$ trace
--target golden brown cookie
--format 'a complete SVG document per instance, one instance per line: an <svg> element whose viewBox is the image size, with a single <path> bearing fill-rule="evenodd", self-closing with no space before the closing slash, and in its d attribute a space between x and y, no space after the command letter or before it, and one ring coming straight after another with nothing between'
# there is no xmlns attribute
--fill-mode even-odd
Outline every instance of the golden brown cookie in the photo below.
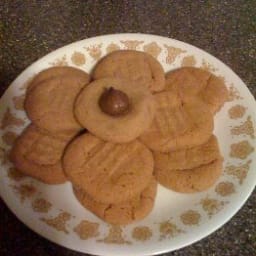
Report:
<svg viewBox="0 0 256 256"><path fill-rule="evenodd" d="M135 86L134 82L112 78L105 78L103 79L95 80L83 89L79 95L75 103L75 110L74 108L75 115L80 124L95 135L104 140L112 142L122 143L131 141L135 139L147 129L148 129L152 122L155 112L155 106L153 96L147 88L139 85ZM110 90L114 91L111 99L114 98L109 104L115 106L115 100L120 107L120 101L118 97L119 93L124 93L127 97L129 102L127 110L124 114L114 116L108 113L106 113L100 104L100 100L102 96L106 91L111 93ZM117 97L115 97L115 91L118 90ZM106 106L109 105L105 102Z"/></svg>
<svg viewBox="0 0 256 256"><path fill-rule="evenodd" d="M227 99L228 93L226 86L222 80L211 73L202 69L193 67L183 67L170 72L166 76L166 90L171 90L177 92L180 96L182 100L189 100L191 97L198 96L209 106L212 113L216 113L220 109Z"/></svg>
<svg viewBox="0 0 256 256"><path fill-rule="evenodd" d="M221 158L217 139L213 134L208 141L202 145L196 146L192 148L174 151L168 152L170 153L153 152L154 159L155 163L155 168L158 169L165 169L165 168L177 170L183 170L192 169L201 165L208 164L216 159Z"/></svg>
<svg viewBox="0 0 256 256"><path fill-rule="evenodd" d="M80 124L76 120L73 113L73 108L74 102L81 89L89 82L89 77L85 72L82 77L70 76L59 76L53 77L47 80L43 80L38 83L29 90L25 100L25 109L30 120L36 125L41 128L53 133L64 132L72 132L80 130L81 128Z"/></svg>
<svg viewBox="0 0 256 256"><path fill-rule="evenodd" d="M44 70L38 73L29 84L27 89L27 93L38 84L39 84L44 81L56 78L57 77L67 76L76 77L77 80L81 82L78 83L84 83L85 81L89 82L90 79L88 74L81 70L73 67L65 66L57 66L55 67L51 67Z"/></svg>
<svg viewBox="0 0 256 256"><path fill-rule="evenodd" d="M207 142L199 146L189 149L165 153L154 152L155 167L154 171L157 181L166 187L178 192L187 193L191 193L206 190L214 184L221 174L222 170L222 164L223 160L219 149L218 142L215 136L212 136Z"/></svg>
<svg viewBox="0 0 256 256"><path fill-rule="evenodd" d="M131 50L119 50L111 53L104 57L96 66L93 71L92 75L94 79L98 79L108 77L112 77L124 79L134 81L134 85L138 84L142 84L148 87L152 92L161 91L165 88L165 82L164 71L162 67L158 61L153 57L147 53Z"/></svg>
<svg viewBox="0 0 256 256"><path fill-rule="evenodd" d="M88 133L75 139L66 149L63 159L63 164L64 170L69 180L77 187L81 188L95 200L102 203L115 204L129 200L146 188L152 176L153 168L153 158L152 154L143 144L136 140L125 144L116 144L104 141Z"/></svg>
<svg viewBox="0 0 256 256"><path fill-rule="evenodd" d="M124 225L129 224L132 222L140 220L146 217L151 211L154 205L155 198L157 190L157 183L155 179L156 178L152 178L148 186L139 194L134 197L129 201L118 204L108 204L100 203L91 198L84 190L77 188L73 187L74 194L80 203L86 208L105 221L112 224L120 225Z"/></svg>
<svg viewBox="0 0 256 256"><path fill-rule="evenodd" d="M62 168L61 160L64 149L68 143L72 138L71 136L65 138L63 137L61 138L49 135L49 133L45 133L41 130L38 129L34 124L29 125L17 139L11 151L10 158L13 163L18 170L27 175L35 178L45 183L52 184L56 184L63 183L67 180Z"/></svg>
<svg viewBox="0 0 256 256"><path fill-rule="evenodd" d="M222 159L217 159L207 164L196 167L192 169L185 170L181 170L167 169L168 167L166 165L166 169L156 169L155 172L156 178L159 183L168 188L177 192L186 193L191 193L203 191L211 187L218 179L222 172Z"/></svg>
<svg viewBox="0 0 256 256"><path fill-rule="evenodd" d="M156 106L156 110L155 117L149 129L147 130L139 137L142 142L151 149L155 151L166 152L189 148L202 144L210 138L213 130L213 117L207 105L201 100L197 98L191 98L191 100L186 102L182 102L181 98L175 93L171 91L163 92L154 95Z"/></svg>

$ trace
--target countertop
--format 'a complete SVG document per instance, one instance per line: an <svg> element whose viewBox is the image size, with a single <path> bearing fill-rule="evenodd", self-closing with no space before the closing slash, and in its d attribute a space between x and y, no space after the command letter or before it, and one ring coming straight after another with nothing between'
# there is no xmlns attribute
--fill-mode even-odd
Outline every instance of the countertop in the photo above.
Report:
<svg viewBox="0 0 256 256"><path fill-rule="evenodd" d="M4 92L9 84L29 65L51 51L75 41L99 35L116 33L135 32L154 34L177 39L199 47L220 59L234 70L243 80L255 97L256 95L256 47L256 1L246 1L242 0L230 1L156 1L152 0L124 1L95 1L27 0L1 0L0 5L0 97ZM170 256L193 256L206 255L237 256L256 255L256 192L255 189L251 196L237 214L224 226L199 242L177 251L164 254ZM77 256L81 254L62 247L50 242L31 231L17 219L0 198L0 255L5 256L19 255L58 256Z"/></svg>

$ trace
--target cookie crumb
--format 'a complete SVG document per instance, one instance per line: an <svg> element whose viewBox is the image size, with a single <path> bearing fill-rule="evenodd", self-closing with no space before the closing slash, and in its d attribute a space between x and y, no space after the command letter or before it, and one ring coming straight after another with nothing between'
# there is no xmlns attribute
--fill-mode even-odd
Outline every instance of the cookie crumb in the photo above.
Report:
<svg viewBox="0 0 256 256"><path fill-rule="evenodd" d="M192 55L188 56L186 56L182 59L181 66L184 67L188 67L186 66L192 67L190 66L194 67L196 64L196 60L194 56Z"/></svg>
<svg viewBox="0 0 256 256"><path fill-rule="evenodd" d="M9 168L8 173L8 177L13 180L15 181L19 181L26 177L26 175L25 175L19 171L15 168L11 167L13 168Z"/></svg>
<svg viewBox="0 0 256 256"><path fill-rule="evenodd" d="M15 117L11 112L9 108L7 108L7 109L2 120L0 128L3 129L4 129L8 126L23 126L25 123L22 119Z"/></svg>
<svg viewBox="0 0 256 256"><path fill-rule="evenodd" d="M243 117L245 113L246 109L244 106L238 104L234 106L229 109L228 113L230 118L233 119L238 119Z"/></svg>
<svg viewBox="0 0 256 256"><path fill-rule="evenodd" d="M14 132L10 131L8 131L2 135L2 139L5 144L8 145L12 145L16 139L18 135Z"/></svg>
<svg viewBox="0 0 256 256"><path fill-rule="evenodd" d="M74 232L81 238L79 239L86 240L90 238L97 237L99 234L99 230L98 232L99 225L98 223L90 222L86 220L83 220L74 228Z"/></svg>
<svg viewBox="0 0 256 256"><path fill-rule="evenodd" d="M216 186L215 191L216 193L224 197L227 196L231 195L231 194L235 193L235 187L233 183L231 182L221 182Z"/></svg>
<svg viewBox="0 0 256 256"><path fill-rule="evenodd" d="M157 59L162 50L162 48L158 46L159 45L155 42L151 42L151 43L144 45L143 49L144 51L145 52L149 54L155 58Z"/></svg>
<svg viewBox="0 0 256 256"><path fill-rule="evenodd" d="M252 161L250 160L248 160L245 164L236 166L234 165L227 166L224 171L229 175L236 177L239 181L239 184L242 184L244 180L247 176L248 170L249 172L250 165Z"/></svg>
<svg viewBox="0 0 256 256"><path fill-rule="evenodd" d="M201 216L197 211L191 210L187 210L189 211L184 212L180 217L183 224L186 225L198 225L200 221L201 217Z"/></svg>
<svg viewBox="0 0 256 256"><path fill-rule="evenodd" d="M248 141L245 140L240 142L232 144L231 143L230 150L230 156L236 158L240 159L244 159L248 157L248 155L249 155L254 151L254 147L252 147Z"/></svg>
<svg viewBox="0 0 256 256"><path fill-rule="evenodd" d="M139 241L144 241L149 240L152 236L152 232L150 228L146 226L139 226L141 227L136 227L133 229L132 236L133 238Z"/></svg>
<svg viewBox="0 0 256 256"><path fill-rule="evenodd" d="M123 238L122 231L121 227L120 226L112 225L109 230L109 232L105 238L97 241L107 243L114 244L131 244L131 242L127 241Z"/></svg>
<svg viewBox="0 0 256 256"><path fill-rule="evenodd" d="M185 53L187 51L180 49L182 48L178 48L170 46L164 44L164 46L167 50L167 54L166 61L167 64L172 64L175 60L181 53Z"/></svg>
<svg viewBox="0 0 256 256"><path fill-rule="evenodd" d="M76 65L76 66L80 66L84 65L86 61L85 56L83 53L79 52L76 52L76 51L72 54L71 59L72 63Z"/></svg>
<svg viewBox="0 0 256 256"><path fill-rule="evenodd" d="M31 198L36 192L37 191L35 187L32 185L28 184L24 184L19 186L14 185L13 187L16 193L19 194L21 202L23 203L25 199Z"/></svg>
<svg viewBox="0 0 256 256"><path fill-rule="evenodd" d="M69 213L65 212L64 212L62 213L61 213L54 218L46 219L48 218L41 218L42 221L45 222L45 223L58 231L61 231L67 234L69 233L66 227L66 223L71 219L71 215Z"/></svg>
<svg viewBox="0 0 256 256"><path fill-rule="evenodd" d="M52 206L52 204L46 200L42 198L39 198L35 200L32 203L32 207L35 212L46 213L49 211Z"/></svg>
<svg viewBox="0 0 256 256"><path fill-rule="evenodd" d="M248 116L246 121L242 124L239 126L237 126L231 129L231 134L234 135L249 135L253 140L255 137L255 133L252 121L251 122L251 118L252 117Z"/></svg>

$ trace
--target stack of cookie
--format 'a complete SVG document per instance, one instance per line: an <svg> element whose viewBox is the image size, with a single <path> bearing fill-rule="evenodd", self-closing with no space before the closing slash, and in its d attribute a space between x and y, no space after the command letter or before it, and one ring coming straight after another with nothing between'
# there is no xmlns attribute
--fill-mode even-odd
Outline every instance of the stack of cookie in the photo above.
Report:
<svg viewBox="0 0 256 256"><path fill-rule="evenodd" d="M41 72L33 80L28 88L25 103L26 112L32 122L17 140L11 152L11 159L17 168L24 173L49 184L58 184L69 180L72 184L75 196L82 205L107 222L114 224L127 224L146 217L153 208L158 182L174 191L187 193L201 191L210 187L218 178L222 169L222 159L216 137L212 134L214 125L213 120L214 115L226 101L227 91L222 81L210 73L196 68L182 68L169 73L166 78L161 64L150 55L141 52L124 50L111 53L98 62L92 73L92 80L85 72L69 67L54 67Z"/></svg>
<svg viewBox="0 0 256 256"><path fill-rule="evenodd" d="M166 187L178 192L189 193L202 191L207 189L215 183L222 171L222 164L223 160L220 151L216 137L212 134L214 126L213 116L223 105L227 98L227 90L222 80L214 75L201 69L192 67L185 67L169 72L166 76L166 84L164 92L159 93L154 95L157 108L155 118L151 126L139 139L153 151L155 163L154 173L159 183Z"/></svg>
<svg viewBox="0 0 256 256"><path fill-rule="evenodd" d="M16 168L25 174L33 177L43 182L50 184L58 184L67 181L66 175L64 174L61 160L65 147L70 141L83 127L75 120L73 113L73 104L77 95L84 86L89 83L90 79L88 74L80 70L70 67L55 67L47 69L36 75L28 87L26 95L25 106L26 113L32 122L17 139L11 152L10 157Z"/></svg>

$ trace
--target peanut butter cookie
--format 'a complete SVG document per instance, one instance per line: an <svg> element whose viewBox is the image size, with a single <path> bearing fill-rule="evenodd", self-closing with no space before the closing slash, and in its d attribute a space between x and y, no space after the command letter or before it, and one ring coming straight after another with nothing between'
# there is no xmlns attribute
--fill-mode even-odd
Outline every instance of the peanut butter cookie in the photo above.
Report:
<svg viewBox="0 0 256 256"><path fill-rule="evenodd" d="M64 149L73 136L65 137L67 138L61 137L61 138L53 136L38 129L34 124L29 125L17 139L11 151L10 159L18 170L27 175L35 178L45 183L52 184L64 183L67 180L62 168L61 160Z"/></svg>
<svg viewBox="0 0 256 256"><path fill-rule="evenodd" d="M161 91L165 88L165 82L164 71L161 65L155 58L150 55L146 53L132 50L119 50L111 53L104 57L96 66L93 71L92 75L94 79L98 79L108 77L122 78L123 79L134 81L134 87L137 84L142 84L148 87L152 92Z"/></svg>
<svg viewBox="0 0 256 256"><path fill-rule="evenodd" d="M74 75L70 76L58 76L50 78L46 80L41 81L35 85L32 85L26 96L25 103L25 109L30 120L37 126L48 131L53 133L64 132L71 132L80 130L81 128L80 124L76 120L73 113L73 108L74 102L78 94L83 87L88 83L89 79L88 75L84 72L83 78Z"/></svg>
<svg viewBox="0 0 256 256"><path fill-rule="evenodd" d="M154 95L156 106L156 112L155 117L149 129L147 130L139 137L142 142L151 149L155 151L166 152L189 148L202 144L208 140L212 133L214 124L213 123L213 116L207 105L201 100L197 98L191 98L191 100L186 102L182 101L178 94L171 91L166 91Z"/></svg>
<svg viewBox="0 0 256 256"><path fill-rule="evenodd" d="M73 187L74 194L80 203L86 208L105 221L112 224L119 225L124 225L132 223L132 222L140 220L146 217L151 211L154 205L155 197L156 196L157 184L156 179L152 178L148 186L139 194L134 197L129 201L117 204L108 204L100 203L96 201L87 194L84 190L77 188Z"/></svg>
<svg viewBox="0 0 256 256"><path fill-rule="evenodd" d="M135 86L134 82L112 78L105 78L103 79L95 80L83 89L79 95L75 103L75 115L80 124L92 133L102 139L111 142L122 143L131 141L135 139L147 129L148 129L152 122L155 112L155 106L153 96L145 86Z"/></svg>
<svg viewBox="0 0 256 256"><path fill-rule="evenodd" d="M212 113L216 113L220 109L227 99L228 93L227 89L223 81L219 78L213 74L209 72L199 68L191 67L183 67L170 72L166 76L166 90L171 90L177 92L180 96L182 100L188 100L192 97L197 96L205 102L209 107Z"/></svg>
<svg viewBox="0 0 256 256"><path fill-rule="evenodd" d="M153 168L153 158L152 154L143 144L136 140L129 143L121 144L116 144L104 141L88 133L75 139L66 149L63 159L63 164L64 170L68 178L73 184L73 185L82 189L92 198L96 201L109 204L115 204L127 201L140 193L149 183L152 176Z"/></svg>

